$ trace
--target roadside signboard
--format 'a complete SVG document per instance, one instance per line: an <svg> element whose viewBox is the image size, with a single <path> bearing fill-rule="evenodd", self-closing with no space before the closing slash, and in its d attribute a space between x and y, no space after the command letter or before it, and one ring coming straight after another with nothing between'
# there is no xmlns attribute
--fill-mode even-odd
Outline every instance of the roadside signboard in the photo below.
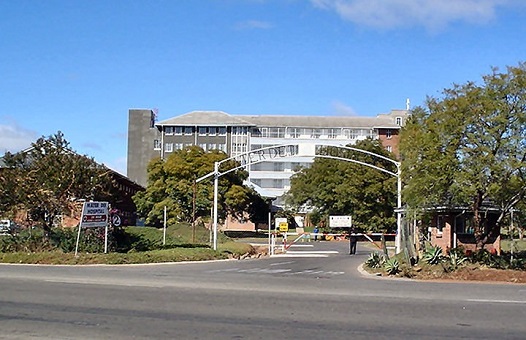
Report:
<svg viewBox="0 0 526 340"><path fill-rule="evenodd" d="M352 217L350 216L330 216L329 221L329 227L334 228L351 228L352 226Z"/></svg>
<svg viewBox="0 0 526 340"><path fill-rule="evenodd" d="M287 232L288 230L288 223L287 218L276 218L275 221L275 229L279 230L281 232Z"/></svg>
<svg viewBox="0 0 526 340"><path fill-rule="evenodd" d="M80 227L105 227L108 223L108 202L84 202L80 224Z"/></svg>
<svg viewBox="0 0 526 340"><path fill-rule="evenodd" d="M105 228L105 236L104 253L107 253L108 245L108 236L109 214L109 206L108 202L95 202L92 201L88 202L84 202L83 206L82 213L79 225L77 238L75 250L75 256L77 256L78 252L80 237L81 232L82 228L103 227Z"/></svg>

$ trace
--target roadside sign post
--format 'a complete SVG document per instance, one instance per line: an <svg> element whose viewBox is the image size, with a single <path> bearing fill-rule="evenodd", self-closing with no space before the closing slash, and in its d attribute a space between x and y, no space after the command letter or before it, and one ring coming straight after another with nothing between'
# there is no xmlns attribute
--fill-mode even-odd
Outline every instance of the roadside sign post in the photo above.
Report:
<svg viewBox="0 0 526 340"><path fill-rule="evenodd" d="M167 208L168 207L164 206L163 223L163 245L166 245L166 237L167 219Z"/></svg>
<svg viewBox="0 0 526 340"><path fill-rule="evenodd" d="M88 202L84 202L81 216L76 244L75 253L75 257L77 257L80 237L81 231L82 228L101 227L105 227L105 236L104 253L107 253L108 243L108 238L109 206L108 202L95 202L92 201Z"/></svg>
<svg viewBox="0 0 526 340"><path fill-rule="evenodd" d="M349 252L352 253L352 241L355 236L351 235L352 229L352 216L330 216L329 219L329 227L334 228L349 228Z"/></svg>

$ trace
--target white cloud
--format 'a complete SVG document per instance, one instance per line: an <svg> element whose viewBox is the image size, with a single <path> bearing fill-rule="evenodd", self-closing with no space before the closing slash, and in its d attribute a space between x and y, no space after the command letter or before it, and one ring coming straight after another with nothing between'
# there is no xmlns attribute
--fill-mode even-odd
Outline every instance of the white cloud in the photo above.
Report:
<svg viewBox="0 0 526 340"><path fill-rule="evenodd" d="M11 120L7 120L0 124L0 154L3 154L8 151L14 153L22 150L28 147L39 138L39 136L36 131L29 130L19 126L17 123Z"/></svg>
<svg viewBox="0 0 526 340"><path fill-rule="evenodd" d="M338 101L335 101L331 103L332 109L332 115L337 116L356 116L356 114L355 110L351 107L343 103Z"/></svg>
<svg viewBox="0 0 526 340"><path fill-rule="evenodd" d="M236 24L236 28L240 30L257 29L269 29L274 27L271 23L265 21L253 20L248 20L246 21L240 22Z"/></svg>
<svg viewBox="0 0 526 340"><path fill-rule="evenodd" d="M322 9L334 11L344 19L359 25L385 29L412 26L423 26L434 31L442 28L452 22L464 21L471 23L484 23L493 19L496 15L497 7L506 5L519 4L519 0L310 0L314 6Z"/></svg>

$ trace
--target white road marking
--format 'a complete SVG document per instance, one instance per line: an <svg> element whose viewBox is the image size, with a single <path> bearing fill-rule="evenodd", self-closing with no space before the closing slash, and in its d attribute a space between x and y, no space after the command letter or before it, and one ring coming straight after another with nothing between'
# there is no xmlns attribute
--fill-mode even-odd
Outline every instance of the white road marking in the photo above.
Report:
<svg viewBox="0 0 526 340"><path fill-rule="evenodd" d="M493 303L497 303L514 304L526 304L526 301L510 300L500 300L482 299L468 299L465 301L472 302Z"/></svg>
<svg viewBox="0 0 526 340"><path fill-rule="evenodd" d="M293 254L297 254L295 253L302 254L300 253L307 254L336 254L340 253L337 251L296 251L290 250L285 253Z"/></svg>
<svg viewBox="0 0 526 340"><path fill-rule="evenodd" d="M290 264L294 263L294 261L288 261L284 262L274 263L270 264L270 266L276 266Z"/></svg>
<svg viewBox="0 0 526 340"><path fill-rule="evenodd" d="M322 254L300 253L291 253L287 252L289 253L271 255L271 257L281 257L285 258L304 257L327 257L330 255L326 254Z"/></svg>

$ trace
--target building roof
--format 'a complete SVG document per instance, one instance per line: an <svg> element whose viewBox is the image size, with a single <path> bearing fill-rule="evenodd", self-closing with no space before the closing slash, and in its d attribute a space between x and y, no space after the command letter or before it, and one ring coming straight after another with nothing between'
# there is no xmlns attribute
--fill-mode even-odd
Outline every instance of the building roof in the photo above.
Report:
<svg viewBox="0 0 526 340"><path fill-rule="evenodd" d="M310 116L288 115L233 115L220 111L194 111L156 123L157 126L197 126L201 125L212 126L259 126L274 127L279 126L300 127L323 128L348 127L359 128L390 128L397 129L401 127L395 121L395 116L407 116L408 110L393 110L388 114L381 114L375 117L349 116Z"/></svg>
<svg viewBox="0 0 526 340"><path fill-rule="evenodd" d="M386 126L399 127L389 119L383 119L380 121L375 117L360 117L356 116L350 117L320 116L287 116L261 115L259 116L240 116L245 120L252 122L255 126L267 126L265 127L278 126L307 127L314 128L331 128L342 127L365 128L372 128L379 125Z"/></svg>
<svg viewBox="0 0 526 340"><path fill-rule="evenodd" d="M193 111L188 113L155 123L159 126L167 125L172 126L194 126L198 125L217 126L253 126L250 122L245 121L240 117L234 116L221 111Z"/></svg>

